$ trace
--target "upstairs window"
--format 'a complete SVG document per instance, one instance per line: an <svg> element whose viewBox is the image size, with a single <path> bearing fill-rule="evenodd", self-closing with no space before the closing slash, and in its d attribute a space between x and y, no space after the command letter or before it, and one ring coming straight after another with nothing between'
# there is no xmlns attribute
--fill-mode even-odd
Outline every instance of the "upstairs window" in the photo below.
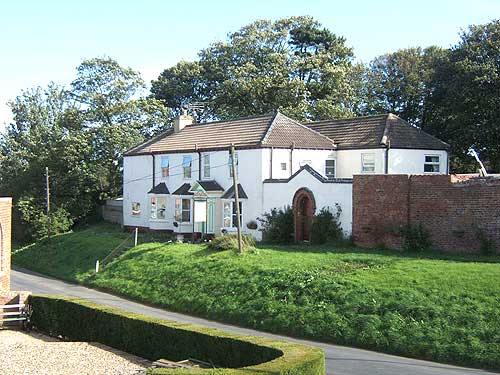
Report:
<svg viewBox="0 0 500 375"><path fill-rule="evenodd" d="M287 163L281 163L281 169L282 171L286 171L287 169Z"/></svg>
<svg viewBox="0 0 500 375"><path fill-rule="evenodd" d="M168 177L169 175L169 157L167 156L162 156L161 159L161 173L162 177Z"/></svg>
<svg viewBox="0 0 500 375"><path fill-rule="evenodd" d="M425 155L424 170L425 173L439 173L440 171L440 156L438 155Z"/></svg>
<svg viewBox="0 0 500 375"><path fill-rule="evenodd" d="M365 153L361 154L362 167L361 172L366 173L375 172L375 154L373 153Z"/></svg>
<svg viewBox="0 0 500 375"><path fill-rule="evenodd" d="M162 197L152 196L151 199L151 219L155 219L162 220L166 219L166 197Z"/></svg>
<svg viewBox="0 0 500 375"><path fill-rule="evenodd" d="M191 199L185 199L177 198L175 201L175 220L179 222L190 222L191 210Z"/></svg>
<svg viewBox="0 0 500 375"><path fill-rule="evenodd" d="M232 156L230 153L228 158L229 176L232 177L233 177L232 160ZM235 153L235 163L236 173L238 176L238 163L239 165L238 158L238 153Z"/></svg>
<svg viewBox="0 0 500 375"><path fill-rule="evenodd" d="M190 156L184 156L183 159L183 172L184 178L191 178L192 169L191 164L192 166L192 157Z"/></svg>
<svg viewBox="0 0 500 375"><path fill-rule="evenodd" d="M329 159L325 160L325 174L328 180L329 179L334 179L335 177L335 159Z"/></svg>
<svg viewBox="0 0 500 375"><path fill-rule="evenodd" d="M203 177L206 178L210 178L210 154L205 154L203 160Z"/></svg>

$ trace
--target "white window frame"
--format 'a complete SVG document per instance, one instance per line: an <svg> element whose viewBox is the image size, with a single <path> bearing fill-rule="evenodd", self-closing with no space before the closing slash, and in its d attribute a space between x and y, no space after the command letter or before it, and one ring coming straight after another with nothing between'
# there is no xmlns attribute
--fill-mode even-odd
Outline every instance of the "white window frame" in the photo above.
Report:
<svg viewBox="0 0 500 375"><path fill-rule="evenodd" d="M440 155L436 154L425 154L424 157L424 173L429 174L437 174L441 173L441 159ZM437 171L426 171L426 166L437 166ZM436 157L437 159L437 163L436 161L432 162L433 161L427 161L428 156L429 157L431 158Z"/></svg>
<svg viewBox="0 0 500 375"><path fill-rule="evenodd" d="M210 154L206 154L204 155L203 156L203 178L210 178Z"/></svg>
<svg viewBox="0 0 500 375"><path fill-rule="evenodd" d="M375 173L376 169L375 153L361 153L361 172L364 173ZM368 158L373 158L373 161L365 160Z"/></svg>
<svg viewBox="0 0 500 375"><path fill-rule="evenodd" d="M229 178L233 178L232 161L232 157L231 153L229 153L228 160L229 174ZM239 159L238 152L235 152L235 156L236 166L235 164L236 172L237 177L239 174Z"/></svg>
<svg viewBox="0 0 500 375"><path fill-rule="evenodd" d="M161 156L161 176L164 177L164 178L169 176L169 156Z"/></svg>
<svg viewBox="0 0 500 375"><path fill-rule="evenodd" d="M286 162L282 162L281 161L280 166L281 171L286 171L287 169L287 164Z"/></svg>
<svg viewBox="0 0 500 375"><path fill-rule="evenodd" d="M235 200L223 200L222 211L222 219L223 229L236 230L237 223L235 221L236 217L235 206ZM243 202L239 200L240 210L240 224L243 228ZM227 206L229 206L229 216L226 208ZM229 221L229 226L225 224L228 219Z"/></svg>
<svg viewBox="0 0 500 375"><path fill-rule="evenodd" d="M192 156L190 155L184 155L183 158L183 175L184 179L191 179L192 177Z"/></svg>
<svg viewBox="0 0 500 375"><path fill-rule="evenodd" d="M174 215L175 221L176 221L180 223L191 223L192 215L191 211L192 207L191 198L186 198L180 197L175 199L175 210ZM184 220L183 214L187 212L189 215L189 220ZM188 208L184 208L184 204L183 206L184 201L185 201L189 202L189 206Z"/></svg>
<svg viewBox="0 0 500 375"><path fill-rule="evenodd" d="M335 179L336 177L336 159L334 158L329 158L325 160L325 175L327 179ZM333 175L329 175L328 173L328 169L332 167L327 165L328 164L326 163L330 161L333 161Z"/></svg>
<svg viewBox="0 0 500 375"><path fill-rule="evenodd" d="M159 195L153 194L150 198L150 219L153 220L163 221L167 219L166 215L167 209L167 196L163 195ZM161 202L163 202L162 206L160 206Z"/></svg>
<svg viewBox="0 0 500 375"><path fill-rule="evenodd" d="M131 202L131 216L134 217L140 217L141 215L141 203L136 201L132 201L134 202Z"/></svg>

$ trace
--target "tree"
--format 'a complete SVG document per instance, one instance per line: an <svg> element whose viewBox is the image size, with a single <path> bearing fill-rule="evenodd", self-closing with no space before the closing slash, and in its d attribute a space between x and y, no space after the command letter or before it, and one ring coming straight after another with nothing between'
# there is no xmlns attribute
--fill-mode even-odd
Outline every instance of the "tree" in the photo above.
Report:
<svg viewBox="0 0 500 375"><path fill-rule="evenodd" d="M369 65L366 72L366 106L364 110L367 114L392 112L415 126L421 126L427 100L433 87L435 72L436 67L446 59L447 50L437 47L431 47L424 49L418 47L414 48L402 49L392 53L376 57Z"/></svg>
<svg viewBox="0 0 500 375"><path fill-rule="evenodd" d="M456 46L452 47L448 62L439 66L436 73L435 87L430 96L428 106L424 120L423 128L446 141L452 145L452 166L455 171L466 172L473 168L477 170L477 166L472 157L468 155L468 149L472 146L478 151L490 169L494 171L500 171L500 30L500 21L496 20L484 25L471 26L461 34L461 40Z"/></svg>
<svg viewBox="0 0 500 375"><path fill-rule="evenodd" d="M223 119L270 112L279 109L287 114L299 119L318 119L353 115L353 102L356 91L351 87L353 54L351 48L347 47L343 38L322 27L320 23L309 17L292 17L273 22L265 20L256 21L229 35L227 42L217 42L199 52L199 60L194 62L181 62L171 68L165 70L152 85L152 94L170 107L179 108L188 102L205 102L205 110L198 114L200 119L215 118Z"/></svg>

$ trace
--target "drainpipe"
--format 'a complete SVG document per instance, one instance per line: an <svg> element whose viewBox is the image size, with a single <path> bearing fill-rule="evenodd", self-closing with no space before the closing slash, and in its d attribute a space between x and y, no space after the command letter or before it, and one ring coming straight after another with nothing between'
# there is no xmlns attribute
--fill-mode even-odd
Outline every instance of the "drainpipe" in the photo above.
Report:
<svg viewBox="0 0 500 375"><path fill-rule="evenodd" d="M152 188L156 187L155 186L155 154L152 153L151 155L152 157Z"/></svg>
<svg viewBox="0 0 500 375"><path fill-rule="evenodd" d="M384 173L387 174L388 174L389 160L390 142L390 140L388 140L385 152L385 160Z"/></svg>
<svg viewBox="0 0 500 375"><path fill-rule="evenodd" d="M270 152L270 179L273 179L273 147L271 147Z"/></svg>
<svg viewBox="0 0 500 375"><path fill-rule="evenodd" d="M293 151L295 146L295 142L293 142L291 146L290 153L290 162L289 160L290 166L290 178L293 174L293 169L292 171L293 165Z"/></svg>
<svg viewBox="0 0 500 375"><path fill-rule="evenodd" d="M196 151L197 149L198 157L198 169L199 169L198 173L199 177L198 180L201 181L202 177L202 169L201 171L202 165L202 158L201 151L198 150L198 147L196 143L195 146Z"/></svg>

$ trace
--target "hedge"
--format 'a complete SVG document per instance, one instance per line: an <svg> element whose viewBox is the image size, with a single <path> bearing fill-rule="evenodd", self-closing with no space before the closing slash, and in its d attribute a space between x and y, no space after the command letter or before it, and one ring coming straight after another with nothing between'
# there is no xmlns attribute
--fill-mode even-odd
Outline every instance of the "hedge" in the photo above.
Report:
<svg viewBox="0 0 500 375"><path fill-rule="evenodd" d="M255 375L325 375L325 359L323 351L319 349L292 343L271 340L265 338L236 335L209 328L201 327L148 317L69 297L40 295L32 295L27 299L32 311L31 321L35 328L52 336L62 336L65 340L75 341L98 342L123 351L151 360L163 358L176 361L193 358L214 364L218 369L172 370L166 369L149 369L148 374L223 375L248 374Z"/></svg>

